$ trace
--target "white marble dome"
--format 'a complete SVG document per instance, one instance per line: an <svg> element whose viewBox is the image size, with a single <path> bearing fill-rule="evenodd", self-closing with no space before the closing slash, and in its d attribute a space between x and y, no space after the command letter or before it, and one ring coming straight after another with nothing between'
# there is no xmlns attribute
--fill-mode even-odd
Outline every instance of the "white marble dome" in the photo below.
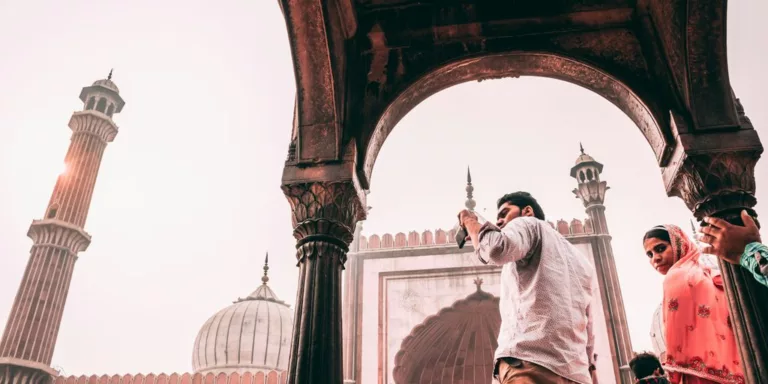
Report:
<svg viewBox="0 0 768 384"><path fill-rule="evenodd" d="M262 279L263 284L246 298L240 298L231 305L219 311L204 323L196 338L193 351L193 368L195 372L205 373L210 372L251 372L273 370L283 371L287 370L292 335L293 311L289 306L279 299L267 284L268 280L266 273L268 267L265 266L265 274Z"/></svg>

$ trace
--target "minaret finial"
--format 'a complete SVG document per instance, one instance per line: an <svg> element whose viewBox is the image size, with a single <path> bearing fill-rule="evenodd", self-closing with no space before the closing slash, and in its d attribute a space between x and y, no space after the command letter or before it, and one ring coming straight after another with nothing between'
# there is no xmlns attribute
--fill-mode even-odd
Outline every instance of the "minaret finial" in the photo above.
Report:
<svg viewBox="0 0 768 384"><path fill-rule="evenodd" d="M113 69L110 69L110 72L109 72L107 80L111 80L113 72Z"/></svg>
<svg viewBox="0 0 768 384"><path fill-rule="evenodd" d="M465 206L468 210L473 211L476 206L476 203L473 199L473 192L474 188L472 185L471 178L471 174L469 166L468 165L467 172L467 185L465 189L467 193L467 199L465 203Z"/></svg>
<svg viewBox="0 0 768 384"><path fill-rule="evenodd" d="M585 152L582 144L580 141L579 146L580 144L580 150L581 154L585 154Z"/></svg>
<svg viewBox="0 0 768 384"><path fill-rule="evenodd" d="M268 252L267 252L265 257L265 261L263 269L264 270L264 274L261 280L265 286L269 280L268 273L269 268L268 265Z"/></svg>

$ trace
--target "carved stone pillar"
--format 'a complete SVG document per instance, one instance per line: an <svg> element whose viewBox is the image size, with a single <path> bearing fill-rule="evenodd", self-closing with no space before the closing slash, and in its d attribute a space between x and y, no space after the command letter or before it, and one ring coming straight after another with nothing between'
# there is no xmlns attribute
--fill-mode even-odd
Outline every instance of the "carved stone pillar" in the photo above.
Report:
<svg viewBox="0 0 768 384"><path fill-rule="evenodd" d="M294 384L323 383L341 384L343 379L341 273L347 257L348 247L352 241L356 222L365 218L364 195L353 181L312 181L283 184L283 190L290 203L293 213L294 236L297 240L297 255L299 271L299 279L295 311L294 330L288 373L288 383Z"/></svg>
<svg viewBox="0 0 768 384"><path fill-rule="evenodd" d="M755 165L763 149L754 130L743 130L737 132L715 136L703 135L683 139L687 147L674 166L678 167L668 180L668 193L682 198L698 220L702 220L705 216L719 217L732 223L741 225L740 212L745 209L756 219L756 213L753 208L756 204L754 170ZM743 365L746 383L762 382L768 375L768 289L756 282L749 272L737 265L721 262L721 266L729 300L731 317ZM702 150L713 143L732 147L732 150L722 149L718 152Z"/></svg>

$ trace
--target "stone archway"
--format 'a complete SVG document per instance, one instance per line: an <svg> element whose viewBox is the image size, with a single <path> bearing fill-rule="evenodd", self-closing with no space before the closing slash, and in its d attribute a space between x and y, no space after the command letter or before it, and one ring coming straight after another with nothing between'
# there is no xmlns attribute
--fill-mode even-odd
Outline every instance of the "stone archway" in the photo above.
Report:
<svg viewBox="0 0 768 384"><path fill-rule="evenodd" d="M512 77L531 76L552 78L576 84L601 96L618 107L634 122L650 145L659 164L664 166L668 163L675 145L669 124L669 115L663 112L663 107L640 87L631 87L602 69L588 63L550 52L507 52L459 59L436 68L404 87L380 113L378 120L371 118L372 134L367 143L363 165L366 179L370 179L376 158L388 135L401 119L417 105L430 96L460 83Z"/></svg>
<svg viewBox="0 0 768 384"><path fill-rule="evenodd" d="M520 75L549 76L579 84L602 95L628 114L643 132L657 158L668 195L681 197L696 218L712 215L740 224L739 210L746 209L755 216L754 167L763 147L729 84L726 46L726 1L689 0L601 0L589 2L566 0L554 3L473 1L443 2L408 0L280 0L286 23L294 61L297 91L292 137L281 185L291 206L299 270L299 283L288 383L331 382L343 382L340 277L356 222L366 217L366 195L375 158L389 131L405 113L425 98L446 87L465 81ZM738 267L727 265L723 269L735 329L748 383L768 376L768 291Z"/></svg>
<svg viewBox="0 0 768 384"><path fill-rule="evenodd" d="M395 383L400 384L487 384L493 374L493 355L497 345L497 338L501 323L498 298L480 289L481 280L477 285L477 291L448 307L429 317L413 329L403 341L400 349L396 355L393 376Z"/></svg>

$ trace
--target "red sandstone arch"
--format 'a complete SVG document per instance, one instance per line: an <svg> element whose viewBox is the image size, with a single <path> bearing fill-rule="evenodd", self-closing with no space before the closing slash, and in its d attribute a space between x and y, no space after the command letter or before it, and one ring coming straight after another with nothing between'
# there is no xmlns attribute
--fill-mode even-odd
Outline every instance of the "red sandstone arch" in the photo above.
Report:
<svg viewBox="0 0 768 384"><path fill-rule="evenodd" d="M393 377L396 384L455 384L486 383L491 380L493 368L493 354L497 344L497 336L500 328L499 299L486 292L478 291L429 317L421 324L415 327L403 341L400 349L396 355Z"/></svg>
<svg viewBox="0 0 768 384"><path fill-rule="evenodd" d="M373 167L379 152L389 134L401 119L417 105L429 97L443 90L465 82L512 77L533 76L557 79L572 83L592 91L606 99L618 107L635 123L650 145L660 166L664 166L669 159L675 144L670 132L668 111L661 111L652 100L650 95L640 96L635 88L595 65L559 54L544 52L510 52L497 54L484 53L474 57L462 58L435 68L417 80L406 85L386 106L378 120L372 120L372 134L367 143L363 168L366 179L370 181Z"/></svg>
<svg viewBox="0 0 768 384"><path fill-rule="evenodd" d="M342 382L342 333L338 326L339 306L314 306L318 296L331 303L339 297L339 278L355 221L366 217L365 198L376 157L389 132L408 111L433 93L462 82L523 75L550 77L575 83L602 95L626 113L640 128L656 154L668 196L681 197L696 217L715 216L740 224L739 213L743 208L754 214L754 166L764 148L729 83L725 34L727 1L721 0L620 0L544 2L379 0L280 0L291 45L297 87L293 129L281 185L293 209L294 234L299 244L299 290L306 293L296 306L293 344L288 372L295 383L307 383L320 373L329 381ZM737 266L727 265L723 272L747 382L758 382L768 374L768 331L765 326L768 309L758 304L768 300L768 292ZM333 267L312 260L338 260ZM379 247L379 239L370 239L369 248ZM356 366L350 365L347 373L359 375ZM324 257L306 257L309 250ZM437 232L435 244L446 236Z"/></svg>

